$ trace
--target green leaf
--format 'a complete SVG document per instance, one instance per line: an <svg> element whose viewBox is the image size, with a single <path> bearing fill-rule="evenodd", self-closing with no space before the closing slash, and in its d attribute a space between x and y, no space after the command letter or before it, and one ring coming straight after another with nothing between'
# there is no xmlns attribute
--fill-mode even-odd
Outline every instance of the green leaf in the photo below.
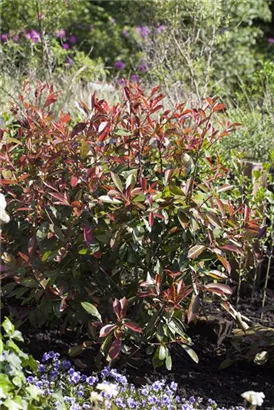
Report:
<svg viewBox="0 0 274 410"><path fill-rule="evenodd" d="M92 304L88 302L82 302L81 305L88 313L97 318L101 321L102 319L100 314L96 307Z"/></svg>
<svg viewBox="0 0 274 410"><path fill-rule="evenodd" d="M166 357L166 350L165 346L161 345L159 348L159 358L160 360L164 360Z"/></svg>
<svg viewBox="0 0 274 410"><path fill-rule="evenodd" d="M122 129L118 129L114 131L114 135L119 136L129 136L133 135L132 132Z"/></svg>
<svg viewBox="0 0 274 410"><path fill-rule="evenodd" d="M119 176L116 174L112 172L111 173L111 177L114 183L118 190L122 193L123 191L123 187L122 182Z"/></svg>
<svg viewBox="0 0 274 410"><path fill-rule="evenodd" d="M34 385L29 385L31 386L26 387L26 391L28 392L32 399L37 400L39 399L39 397L42 393L41 389Z"/></svg>
<svg viewBox="0 0 274 410"><path fill-rule="evenodd" d="M202 245L196 245L192 247L191 247L188 252L188 255L187 255L189 259L196 259L206 248L206 246Z"/></svg>
<svg viewBox="0 0 274 410"><path fill-rule="evenodd" d="M172 359L169 353L168 353L166 357L165 364L168 371L169 369L169 372L172 368Z"/></svg>
<svg viewBox="0 0 274 410"><path fill-rule="evenodd" d="M106 203L115 204L119 204L123 203L119 200L112 198L107 195L103 195L104 196L100 196L98 199L103 202Z"/></svg>
<svg viewBox="0 0 274 410"><path fill-rule="evenodd" d="M4 374L0 374L0 399L3 398L3 399L7 398L9 392L13 390L14 389L14 385L12 383L9 379L8 375Z"/></svg>
<svg viewBox="0 0 274 410"><path fill-rule="evenodd" d="M15 328L11 321L6 317L3 323L2 324L3 327L6 333L10 336L14 333L15 329Z"/></svg>
<svg viewBox="0 0 274 410"><path fill-rule="evenodd" d="M9 399L5 400L4 405L10 410L20 410L24 408L22 398L20 396L16 396L12 399Z"/></svg>
<svg viewBox="0 0 274 410"><path fill-rule="evenodd" d="M126 190L130 185L132 190L135 186L136 182L136 171L135 171L133 172L127 177L126 182Z"/></svg>
<svg viewBox="0 0 274 410"><path fill-rule="evenodd" d="M197 363L199 362L199 359L197 355L194 350L187 345L183 344L181 345L188 354L196 364Z"/></svg>
<svg viewBox="0 0 274 410"><path fill-rule="evenodd" d="M84 140L82 140L81 143L80 153L80 157L82 160L86 158L89 150L89 146L87 142Z"/></svg>

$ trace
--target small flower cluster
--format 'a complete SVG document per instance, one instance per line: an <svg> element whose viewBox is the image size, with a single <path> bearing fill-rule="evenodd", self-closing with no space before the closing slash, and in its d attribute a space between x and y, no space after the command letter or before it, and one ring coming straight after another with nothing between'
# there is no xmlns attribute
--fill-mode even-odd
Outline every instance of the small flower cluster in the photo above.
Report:
<svg viewBox="0 0 274 410"><path fill-rule="evenodd" d="M183 398L177 393L178 385L174 381L169 384L164 380L158 380L149 385L144 385L138 389L132 384L130 384L126 376L113 369L106 367L98 374L87 376L78 371L74 368L69 360L60 360L60 354L51 351L44 354L40 363L39 363L37 375L30 375L27 379L28 383L36 386L43 391L43 394L47 403L47 408L58 409L62 403L70 410L93 409L97 408L104 409L112 409L113 407L118 409L175 410L193 410L198 409L215 410L229 410L222 407L220 408L214 400L209 399L207 403L202 404L204 399L192 397L188 399ZM230 410L245 410L240 406L238 407L231 407ZM59 396L54 395L58 391Z"/></svg>
<svg viewBox="0 0 274 410"><path fill-rule="evenodd" d="M75 35L73 35L67 36L66 30L63 27L55 32L56 38L59 38L60 40L64 40L66 41L62 43L62 47L66 50L70 49L71 47L77 43L77 39Z"/></svg>
<svg viewBox="0 0 274 410"><path fill-rule="evenodd" d="M33 43L38 43L41 39L41 33L36 30L33 29L25 31L26 30L20 30L20 32L16 33L12 32L6 33L1 34L0 39L2 43L5 43L9 41L17 42L21 39L19 38L24 38L32 42ZM65 29L61 28L55 32L55 37L61 40L65 40L66 41L62 42L62 47L66 50L70 49L71 47L77 43L77 39L75 35L71 35L67 36Z"/></svg>

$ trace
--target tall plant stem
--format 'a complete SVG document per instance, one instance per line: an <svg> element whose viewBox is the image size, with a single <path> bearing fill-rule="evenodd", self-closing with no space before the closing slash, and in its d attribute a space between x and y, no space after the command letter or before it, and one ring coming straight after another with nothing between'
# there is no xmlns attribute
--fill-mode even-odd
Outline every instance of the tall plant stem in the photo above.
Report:
<svg viewBox="0 0 274 410"><path fill-rule="evenodd" d="M263 291L262 306L262 308L264 308L266 300L266 292L268 284L270 273L271 263L273 255L273 241L272 244L272 248L269 256L268 259L267 269L266 274ZM261 314L261 319L263 319L264 314L263 310Z"/></svg>

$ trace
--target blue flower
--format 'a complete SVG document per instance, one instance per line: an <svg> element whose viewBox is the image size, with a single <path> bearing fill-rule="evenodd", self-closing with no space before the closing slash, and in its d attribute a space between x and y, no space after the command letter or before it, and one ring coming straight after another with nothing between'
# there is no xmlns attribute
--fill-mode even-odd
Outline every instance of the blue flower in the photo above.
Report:
<svg viewBox="0 0 274 410"><path fill-rule="evenodd" d="M28 376L26 379L28 383L34 383L35 381L35 377L31 376Z"/></svg>
<svg viewBox="0 0 274 410"><path fill-rule="evenodd" d="M93 385L98 381L98 378L94 376L90 376L86 378L86 382L90 385L92 386Z"/></svg>
<svg viewBox="0 0 274 410"><path fill-rule="evenodd" d="M101 372L101 376L103 377L107 377L105 376L109 375L110 371L110 368L109 367L105 367Z"/></svg>
<svg viewBox="0 0 274 410"><path fill-rule="evenodd" d="M173 381L172 381L170 385L171 389L174 391L176 391L178 387L178 384Z"/></svg>
<svg viewBox="0 0 274 410"><path fill-rule="evenodd" d="M64 360L61 362L61 366L66 370L68 370L71 366L71 362L68 360Z"/></svg>
<svg viewBox="0 0 274 410"><path fill-rule="evenodd" d="M46 369L45 365L41 364L39 364L38 369L39 373L40 371L41 373L46 371Z"/></svg>
<svg viewBox="0 0 274 410"><path fill-rule="evenodd" d="M127 403L130 409L131 408L135 408L135 406L136 404L134 399L133 398L129 398L127 399Z"/></svg>
<svg viewBox="0 0 274 410"><path fill-rule="evenodd" d="M80 376L79 372L74 372L71 376L70 380L75 384L77 384L80 380L81 376Z"/></svg>

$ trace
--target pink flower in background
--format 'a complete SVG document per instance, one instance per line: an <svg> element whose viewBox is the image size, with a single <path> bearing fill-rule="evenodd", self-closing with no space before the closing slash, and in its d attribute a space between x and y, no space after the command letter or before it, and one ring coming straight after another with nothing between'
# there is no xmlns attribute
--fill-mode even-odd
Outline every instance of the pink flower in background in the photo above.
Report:
<svg viewBox="0 0 274 410"><path fill-rule="evenodd" d="M62 29L56 31L56 37L62 39L66 37L66 33L65 29L62 28Z"/></svg>
<svg viewBox="0 0 274 410"><path fill-rule="evenodd" d="M65 50L68 50L70 47L71 46L67 43L63 43L62 46Z"/></svg>
<svg viewBox="0 0 274 410"><path fill-rule="evenodd" d="M129 36L129 31L127 29L123 29L122 34L124 37L128 38Z"/></svg>
<svg viewBox="0 0 274 410"><path fill-rule="evenodd" d="M274 38L268 38L268 42L270 43L274 43Z"/></svg>
<svg viewBox="0 0 274 410"><path fill-rule="evenodd" d="M163 25L159 25L156 29L157 34L158 33L161 33L166 30L167 26Z"/></svg>
<svg viewBox="0 0 274 410"><path fill-rule="evenodd" d="M146 26L138 26L137 25L136 30L140 37L144 38L148 37L151 32L150 28Z"/></svg>
<svg viewBox="0 0 274 410"><path fill-rule="evenodd" d="M120 61L116 61L114 64L114 68L118 70L123 70L125 67L126 66L124 62Z"/></svg>
<svg viewBox="0 0 274 410"><path fill-rule="evenodd" d="M43 13L39 13L38 16L38 20L40 21L44 20L45 16Z"/></svg>
<svg viewBox="0 0 274 410"><path fill-rule="evenodd" d="M117 81L119 85L123 86L124 85L126 84L126 80L123 78L119 78L121 79L117 79L119 80Z"/></svg>
<svg viewBox="0 0 274 410"><path fill-rule="evenodd" d="M69 42L72 44L76 44L77 40L76 36L72 35L69 37Z"/></svg>
<svg viewBox="0 0 274 410"><path fill-rule="evenodd" d="M116 20L112 17L109 18L111 19L109 19L112 24L115 24Z"/></svg>
<svg viewBox="0 0 274 410"><path fill-rule="evenodd" d="M73 59L68 57L67 59L66 57L66 63L68 66L72 66L74 62Z"/></svg>
<svg viewBox="0 0 274 410"><path fill-rule="evenodd" d="M37 43L41 38L41 34L35 30L31 30L27 32L25 36L28 39L34 42L35 43Z"/></svg>
<svg viewBox="0 0 274 410"><path fill-rule="evenodd" d="M136 82L136 83L140 81L140 79L138 75L137 74L133 74L132 76L131 74L131 78L132 82Z"/></svg>
<svg viewBox="0 0 274 410"><path fill-rule="evenodd" d="M17 34L16 33L13 37L13 41L17 42L19 39L19 35Z"/></svg>
<svg viewBox="0 0 274 410"><path fill-rule="evenodd" d="M137 66L137 69L141 72L143 73L147 71L148 67L146 63L144 62L143 62Z"/></svg>
<svg viewBox="0 0 274 410"><path fill-rule="evenodd" d="M1 33L1 42L3 42L3 43L8 41L8 34L7 33L3 33L2 35Z"/></svg>

